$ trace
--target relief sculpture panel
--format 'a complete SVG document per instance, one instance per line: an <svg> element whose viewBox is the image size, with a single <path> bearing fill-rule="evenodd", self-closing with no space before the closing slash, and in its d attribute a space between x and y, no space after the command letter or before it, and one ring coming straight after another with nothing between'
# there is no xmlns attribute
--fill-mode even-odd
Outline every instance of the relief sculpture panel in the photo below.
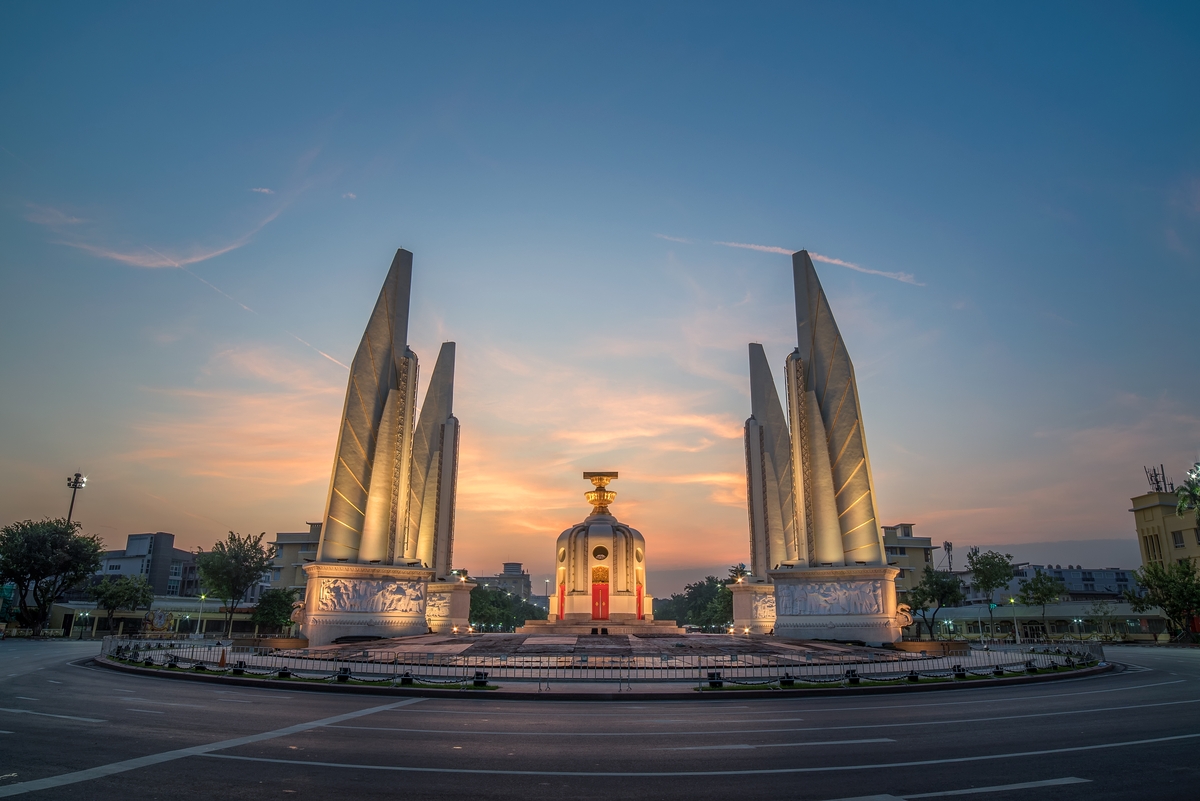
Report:
<svg viewBox="0 0 1200 801"><path fill-rule="evenodd" d="M879 614L883 612L880 581L864 581L860 582L836 582L803 584L776 583L777 610L779 615Z"/></svg>
<svg viewBox="0 0 1200 801"><path fill-rule="evenodd" d="M776 616L776 600L774 595L757 595L753 598L752 609L752 617L757 620L774 620Z"/></svg>
<svg viewBox="0 0 1200 801"><path fill-rule="evenodd" d="M435 593L430 595L427 600L426 612L426 616L430 618L442 618L450 616L450 604L451 600L450 595L442 593Z"/></svg>
<svg viewBox="0 0 1200 801"><path fill-rule="evenodd" d="M421 582L386 580L371 580L333 578L322 580L318 605L319 612L358 612L423 614L425 602L425 586Z"/></svg>

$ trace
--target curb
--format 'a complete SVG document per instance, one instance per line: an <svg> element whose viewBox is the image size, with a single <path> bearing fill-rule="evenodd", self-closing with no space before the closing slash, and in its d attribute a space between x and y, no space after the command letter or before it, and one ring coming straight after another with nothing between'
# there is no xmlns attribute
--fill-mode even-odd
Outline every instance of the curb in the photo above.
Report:
<svg viewBox="0 0 1200 801"><path fill-rule="evenodd" d="M275 679L224 676L184 671L168 671L123 664L99 655L87 661L103 668L138 675L248 687L294 691L406 697L565 701L676 701L702 698L710 700L834 697L959 690L977 687L998 687L1094 676L1116 669L1112 662L1064 673L1056 672L999 679L980 679L963 682L940 682L921 685L897 685L819 689L807 688L785 690L697 691L689 683L686 690L667 692L558 692L550 691L538 693L500 690L448 690L340 684L300 683Z"/></svg>

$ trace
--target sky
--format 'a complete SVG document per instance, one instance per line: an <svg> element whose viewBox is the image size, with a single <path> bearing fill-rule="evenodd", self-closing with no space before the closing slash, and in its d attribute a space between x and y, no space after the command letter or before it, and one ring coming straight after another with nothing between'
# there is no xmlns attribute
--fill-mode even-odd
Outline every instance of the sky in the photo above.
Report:
<svg viewBox="0 0 1200 801"><path fill-rule="evenodd" d="M747 343L762 342L778 381L795 336L789 251L810 249L855 366L882 523L915 522L918 536L1007 550L1019 559L1133 568L1139 562L1128 500L1148 490L1142 467L1161 464L1177 481L1200 455L1200 379L1194 359L1200 244L1200 12L1196 3L916 4L866 3L288 4L3 4L0 22L0 522L66 514L69 473L86 473L75 517L114 548L131 532L173 531L179 548L208 547L227 532L297 531L322 518L350 362L396 247L415 253L409 343L422 361L422 393L441 341L457 341L455 412L462 425L454 563L482 576L523 561L538 588L550 574L555 536L587 514L581 470L617 470L615 514L644 533L653 595L750 558L742 435L749 408Z"/></svg>

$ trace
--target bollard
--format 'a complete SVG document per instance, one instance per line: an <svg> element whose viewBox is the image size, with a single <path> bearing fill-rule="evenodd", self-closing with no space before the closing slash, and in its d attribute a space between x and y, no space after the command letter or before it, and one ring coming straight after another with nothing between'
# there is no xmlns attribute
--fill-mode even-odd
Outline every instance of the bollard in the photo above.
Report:
<svg viewBox="0 0 1200 801"><path fill-rule="evenodd" d="M337 682L341 683L345 683L349 681L351 677L351 672L349 667L341 667L338 671L336 678Z"/></svg>
<svg viewBox="0 0 1200 801"><path fill-rule="evenodd" d="M406 671L400 678L400 684L403 686L410 686L414 684L414 679L411 672Z"/></svg>
<svg viewBox="0 0 1200 801"><path fill-rule="evenodd" d="M238 660L234 666L231 671L233 675L243 675L245 667L245 660Z"/></svg>
<svg viewBox="0 0 1200 801"><path fill-rule="evenodd" d="M907 680L911 683L915 683L919 681L920 677L919 673L914 669L909 671L907 675Z"/></svg>
<svg viewBox="0 0 1200 801"><path fill-rule="evenodd" d="M292 676L291 671L287 667L279 668L277 676L281 679L287 679Z"/></svg>
<svg viewBox="0 0 1200 801"><path fill-rule="evenodd" d="M1037 668L1032 660L1028 660L1025 664L1025 672L1029 674L1037 674Z"/></svg>
<svg viewBox="0 0 1200 801"><path fill-rule="evenodd" d="M958 679L966 679L967 675L965 669L961 665L957 664L952 667L953 678Z"/></svg>
<svg viewBox="0 0 1200 801"><path fill-rule="evenodd" d="M144 666L148 667L152 667L156 664L148 655L143 662Z"/></svg>
<svg viewBox="0 0 1200 801"><path fill-rule="evenodd" d="M781 687L794 687L795 683L795 678L789 674L785 674L779 681Z"/></svg>
<svg viewBox="0 0 1200 801"><path fill-rule="evenodd" d="M207 670L206 665L202 662L198 662L193 665L193 670L197 672L203 672Z"/></svg>
<svg viewBox="0 0 1200 801"><path fill-rule="evenodd" d="M859 677L856 669L847 669L845 672L845 679L848 684L855 685L860 684L860 677Z"/></svg>
<svg viewBox="0 0 1200 801"><path fill-rule="evenodd" d="M993 677L1002 677L1004 674L1004 669L999 665L995 665L993 671Z"/></svg>
<svg viewBox="0 0 1200 801"><path fill-rule="evenodd" d="M488 673L483 671L476 671L474 675L473 686L477 688L483 688L487 686Z"/></svg>

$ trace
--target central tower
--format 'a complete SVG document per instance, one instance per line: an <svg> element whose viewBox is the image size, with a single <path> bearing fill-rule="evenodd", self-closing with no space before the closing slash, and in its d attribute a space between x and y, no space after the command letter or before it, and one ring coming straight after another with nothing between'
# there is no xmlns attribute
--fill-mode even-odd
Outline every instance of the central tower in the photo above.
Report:
<svg viewBox="0 0 1200 801"><path fill-rule="evenodd" d="M606 487L619 476L617 472L583 472L583 478L590 481L595 488L583 494L593 508L585 520L563 531L557 539L555 549L555 593L550 597L548 621L528 621L519 631L523 633L609 634L664 633L683 633L673 621L654 621L652 609L653 598L646 591L646 541L640 532L618 521L609 508L618 494Z"/></svg>

